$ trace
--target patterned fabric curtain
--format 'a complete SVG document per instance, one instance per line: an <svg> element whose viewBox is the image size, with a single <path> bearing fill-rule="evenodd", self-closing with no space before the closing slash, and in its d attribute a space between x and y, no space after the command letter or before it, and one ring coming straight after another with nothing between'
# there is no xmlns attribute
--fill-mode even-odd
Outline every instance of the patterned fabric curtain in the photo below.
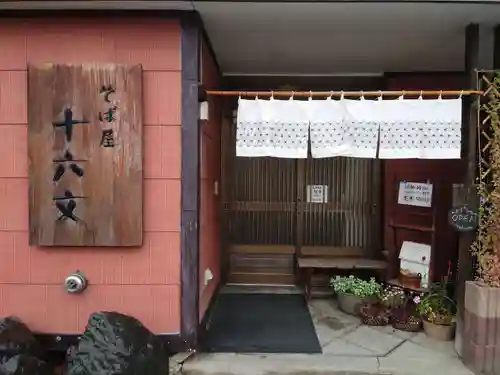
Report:
<svg viewBox="0 0 500 375"><path fill-rule="evenodd" d="M340 101L333 100L329 98L326 100L309 100L308 105L310 124L311 153L313 158L324 158L344 155L351 149L347 139L347 131L344 121L344 108Z"/></svg>
<svg viewBox="0 0 500 375"><path fill-rule="evenodd" d="M460 158L461 148L461 127L462 99L410 100L402 98L394 100L357 100L333 99L304 101L288 100L246 100L240 99L237 117L237 129L236 152L237 156L255 157L307 158L309 134L310 130L311 152L313 158L321 158L341 156L357 158L374 158L378 156L383 159L405 159L409 158L432 159L451 159Z"/></svg>
<svg viewBox="0 0 500 375"><path fill-rule="evenodd" d="M237 120L236 156L251 157L261 157L265 156L283 158L307 158L309 121L307 114L306 102L291 100L276 100L272 98L268 100L248 100L240 99L238 107Z"/></svg>
<svg viewBox="0 0 500 375"><path fill-rule="evenodd" d="M309 109L311 144L311 153L313 158L321 158L339 156L359 158L376 158L378 142L379 120L378 101L364 100L346 100L342 99L338 101L328 99L309 102Z"/></svg>
<svg viewBox="0 0 500 375"><path fill-rule="evenodd" d="M403 159L408 158L431 159L455 159L460 158L461 145L462 99L448 99L426 100L421 99L411 100L400 98L396 100L385 100L381 102L381 110L384 118L380 124L380 144L379 157L385 159Z"/></svg>
<svg viewBox="0 0 500 375"><path fill-rule="evenodd" d="M351 147L350 153L344 156L359 158L376 158L379 138L379 128L381 112L380 107L381 100L366 100L362 98L359 100L344 100L345 112L345 118L344 122L348 132L348 138L350 139Z"/></svg>

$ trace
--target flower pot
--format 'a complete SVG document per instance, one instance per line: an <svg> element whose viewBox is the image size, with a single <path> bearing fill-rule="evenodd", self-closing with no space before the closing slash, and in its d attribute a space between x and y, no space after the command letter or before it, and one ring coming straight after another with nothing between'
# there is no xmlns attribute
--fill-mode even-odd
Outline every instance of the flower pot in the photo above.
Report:
<svg viewBox="0 0 500 375"><path fill-rule="evenodd" d="M449 341L454 338L455 330L455 324L453 323L450 325L440 325L436 324L423 320L423 329L427 336L436 340L443 341Z"/></svg>
<svg viewBox="0 0 500 375"><path fill-rule="evenodd" d="M348 314L353 315L358 315L360 306L363 301L362 298L353 295L341 293L337 292L337 298L339 305L340 310Z"/></svg>
<svg viewBox="0 0 500 375"><path fill-rule="evenodd" d="M371 326L384 326L388 324L390 318L390 314L386 307L379 303L366 303L366 301L361 305L359 313L361 321L363 324Z"/></svg>
<svg viewBox="0 0 500 375"><path fill-rule="evenodd" d="M398 330L410 332L417 332L421 330L422 320L420 316L416 314L414 306L410 305L395 307L391 311L391 324L393 328Z"/></svg>

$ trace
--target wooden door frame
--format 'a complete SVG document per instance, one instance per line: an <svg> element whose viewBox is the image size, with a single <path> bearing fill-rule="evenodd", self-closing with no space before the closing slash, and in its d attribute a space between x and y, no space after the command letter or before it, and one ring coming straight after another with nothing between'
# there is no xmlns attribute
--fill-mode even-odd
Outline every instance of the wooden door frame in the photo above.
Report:
<svg viewBox="0 0 500 375"><path fill-rule="evenodd" d="M295 218L296 232L295 255L295 259L301 255L301 250L303 245L304 221L304 207L305 201L304 193L306 185L306 167L307 159L297 159L296 164L296 205ZM295 275L297 284L299 276L296 269Z"/></svg>

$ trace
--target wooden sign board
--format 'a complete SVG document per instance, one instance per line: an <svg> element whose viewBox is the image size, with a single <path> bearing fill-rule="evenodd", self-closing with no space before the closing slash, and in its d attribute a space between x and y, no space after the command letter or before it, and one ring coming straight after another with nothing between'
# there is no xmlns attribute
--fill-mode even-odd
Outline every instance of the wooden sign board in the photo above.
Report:
<svg viewBox="0 0 500 375"><path fill-rule="evenodd" d="M30 66L28 74L28 96L29 212L30 245L43 246L142 246L142 179L142 66L98 65L61 65L47 64L42 66Z"/></svg>

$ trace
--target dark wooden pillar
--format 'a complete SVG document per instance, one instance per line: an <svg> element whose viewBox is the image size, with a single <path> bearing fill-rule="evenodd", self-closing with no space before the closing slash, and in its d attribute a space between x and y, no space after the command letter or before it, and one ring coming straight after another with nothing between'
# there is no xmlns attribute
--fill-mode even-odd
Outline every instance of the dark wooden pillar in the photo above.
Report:
<svg viewBox="0 0 500 375"><path fill-rule="evenodd" d="M181 297L181 337L185 342L187 349L195 349L198 344L199 306L199 179L200 173L199 146L200 136L198 123L199 119L199 107L198 96L199 74L201 22L198 16L192 12L181 17L181 151Z"/></svg>

